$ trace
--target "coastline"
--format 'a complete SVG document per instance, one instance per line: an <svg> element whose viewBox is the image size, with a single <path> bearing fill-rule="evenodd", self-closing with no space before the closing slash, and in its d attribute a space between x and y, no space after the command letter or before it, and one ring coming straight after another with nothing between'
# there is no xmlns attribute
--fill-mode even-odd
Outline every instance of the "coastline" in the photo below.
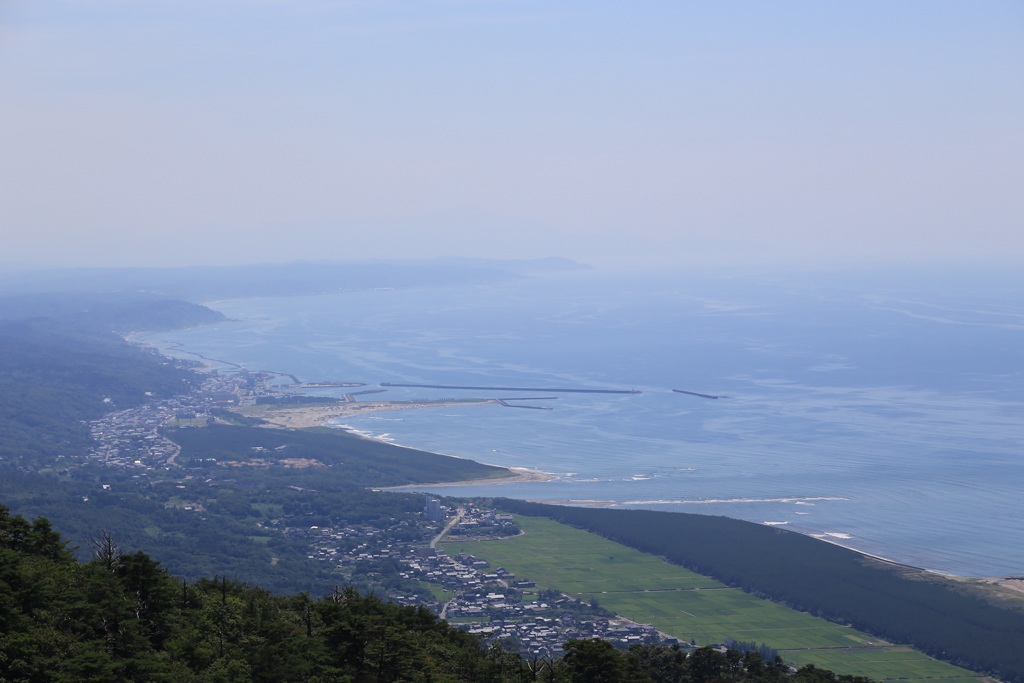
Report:
<svg viewBox="0 0 1024 683"><path fill-rule="evenodd" d="M240 414L265 420L268 428L298 429L323 426L332 420L373 413L447 406L474 405L501 405L497 399L465 399L413 402L375 401L371 402L350 402L324 406L299 406L283 408L268 406L250 406L233 409ZM997 592L1012 599L1024 601L1024 577L980 577L964 576L907 564L853 547L841 539L824 535L794 531L803 535L838 546L856 553L866 560L883 564L899 571L926 579L930 577L962 583L987 593ZM495 466L511 472L508 476L480 479L412 484L379 488L388 491L417 490L425 487L438 488L546 482L556 479L556 475L520 467ZM543 504L589 507L619 507L623 503L612 500L560 500L532 500ZM372 440L378 440L394 445L390 441L357 432L350 432Z"/></svg>
<svg viewBox="0 0 1024 683"><path fill-rule="evenodd" d="M322 426L331 420L373 413L447 406L482 405L501 405L497 399L479 399L475 400L451 400L412 402L354 402L325 406L301 406L282 408L255 406L233 409L236 413L248 417L257 417L267 422L267 428L278 429L302 429ZM382 487L381 490L397 490L421 488L425 486L437 487L475 486L551 481L555 475L520 467L510 467L490 464L512 473L507 476L470 480L412 484L393 487ZM393 445L391 441L344 429L363 438L380 441Z"/></svg>
<svg viewBox="0 0 1024 683"><path fill-rule="evenodd" d="M300 406L281 408L270 406L249 406L232 411L250 417L257 417L266 421L268 428L299 429L323 426L331 420L374 413L447 406L501 404L497 399L467 399L412 402L393 402L389 401L353 402L324 406ZM1024 601L1024 577L982 577L964 576L908 564L852 547L842 539L829 537L823 534L808 533L789 530L855 552L866 560L883 564L908 574L960 582L983 591L1006 591ZM509 476L481 479L411 484L379 488L386 491L418 490L425 487L438 488L546 482L557 479L556 475L520 467L494 466L510 471ZM588 507L620 507L624 503L613 500L554 499L529 501L543 504ZM361 437L395 445L391 441L345 429Z"/></svg>
<svg viewBox="0 0 1024 683"><path fill-rule="evenodd" d="M508 471L513 472L512 476L451 482L443 482L420 484L410 484L392 487L382 487L381 490L406 490L423 488L428 486L432 488L443 487L470 486L481 486L549 481L556 478L553 475L520 467L504 467Z"/></svg>
<svg viewBox="0 0 1024 683"><path fill-rule="evenodd" d="M237 413L246 417L254 417L266 421L271 428L299 429L322 426L331 420L374 413L448 406L483 405L499 405L495 399L478 399L474 400L448 400L413 402L374 401L370 402L347 402L334 405L282 407L266 406L248 406L232 409Z"/></svg>

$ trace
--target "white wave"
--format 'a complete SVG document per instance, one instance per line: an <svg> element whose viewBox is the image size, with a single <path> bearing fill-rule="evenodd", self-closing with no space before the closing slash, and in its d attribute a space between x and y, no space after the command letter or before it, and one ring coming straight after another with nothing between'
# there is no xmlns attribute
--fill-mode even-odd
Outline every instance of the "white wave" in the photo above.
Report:
<svg viewBox="0 0 1024 683"><path fill-rule="evenodd" d="M763 524L770 526L780 526L787 525L790 523L787 521L764 521Z"/></svg>
<svg viewBox="0 0 1024 683"><path fill-rule="evenodd" d="M673 499L624 501L617 504L624 505L691 505L714 504L761 503L790 503L810 500L817 501L846 501L850 499L843 497L813 497L809 498L740 498L718 499Z"/></svg>

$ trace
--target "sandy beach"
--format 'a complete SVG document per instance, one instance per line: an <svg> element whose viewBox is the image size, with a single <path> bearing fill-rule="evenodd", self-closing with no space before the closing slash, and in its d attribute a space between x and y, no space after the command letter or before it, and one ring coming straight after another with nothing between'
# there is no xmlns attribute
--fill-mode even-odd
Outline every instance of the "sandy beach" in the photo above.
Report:
<svg viewBox="0 0 1024 683"><path fill-rule="evenodd" d="M331 420L373 413L447 406L486 405L498 405L497 401L488 399L466 401L392 402L385 401L349 402L330 405L283 407L264 405L247 406L233 411L248 417L256 417L266 421L272 427L297 429L321 426Z"/></svg>

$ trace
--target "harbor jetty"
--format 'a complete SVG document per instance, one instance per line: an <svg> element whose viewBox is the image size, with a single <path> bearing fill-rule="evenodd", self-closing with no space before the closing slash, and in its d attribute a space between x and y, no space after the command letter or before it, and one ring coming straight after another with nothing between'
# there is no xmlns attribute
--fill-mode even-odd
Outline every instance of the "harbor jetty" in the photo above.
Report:
<svg viewBox="0 0 1024 683"><path fill-rule="evenodd" d="M707 399L712 399L729 398L725 396L713 395L707 394L684 390L678 389L672 389L673 392L683 394L694 396Z"/></svg>
<svg viewBox="0 0 1024 683"><path fill-rule="evenodd" d="M551 407L544 406L526 405L518 402L524 401L553 400L557 400L558 396L547 396L545 397L512 397L498 398L492 399L499 404L506 407L531 409L540 410L552 410Z"/></svg>
<svg viewBox="0 0 1024 683"><path fill-rule="evenodd" d="M423 388L457 390L496 391L523 391L553 393L614 394L641 394L642 392L636 389L628 390L573 388L541 387L476 386L419 384L381 382L379 386L388 387Z"/></svg>
<svg viewBox="0 0 1024 683"><path fill-rule="evenodd" d="M541 410L552 410L552 408L547 406L542 406L528 405L508 402L515 399L498 399L494 399L497 403L505 407Z"/></svg>

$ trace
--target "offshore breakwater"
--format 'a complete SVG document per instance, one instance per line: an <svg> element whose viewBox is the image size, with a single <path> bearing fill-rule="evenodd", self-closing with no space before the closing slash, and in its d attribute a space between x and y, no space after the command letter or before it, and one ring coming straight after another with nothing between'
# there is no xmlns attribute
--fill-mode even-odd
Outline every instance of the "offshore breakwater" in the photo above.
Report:
<svg viewBox="0 0 1024 683"><path fill-rule="evenodd" d="M679 389L672 389L673 392L707 399L712 399L729 398L726 396L714 395Z"/></svg>
<svg viewBox="0 0 1024 683"><path fill-rule="evenodd" d="M379 386L388 387L423 388L457 390L500 391L522 391L556 393L606 394L641 394L642 392L636 389L626 390L547 387L520 387L498 386L474 386L452 385L396 383L382 382Z"/></svg>

